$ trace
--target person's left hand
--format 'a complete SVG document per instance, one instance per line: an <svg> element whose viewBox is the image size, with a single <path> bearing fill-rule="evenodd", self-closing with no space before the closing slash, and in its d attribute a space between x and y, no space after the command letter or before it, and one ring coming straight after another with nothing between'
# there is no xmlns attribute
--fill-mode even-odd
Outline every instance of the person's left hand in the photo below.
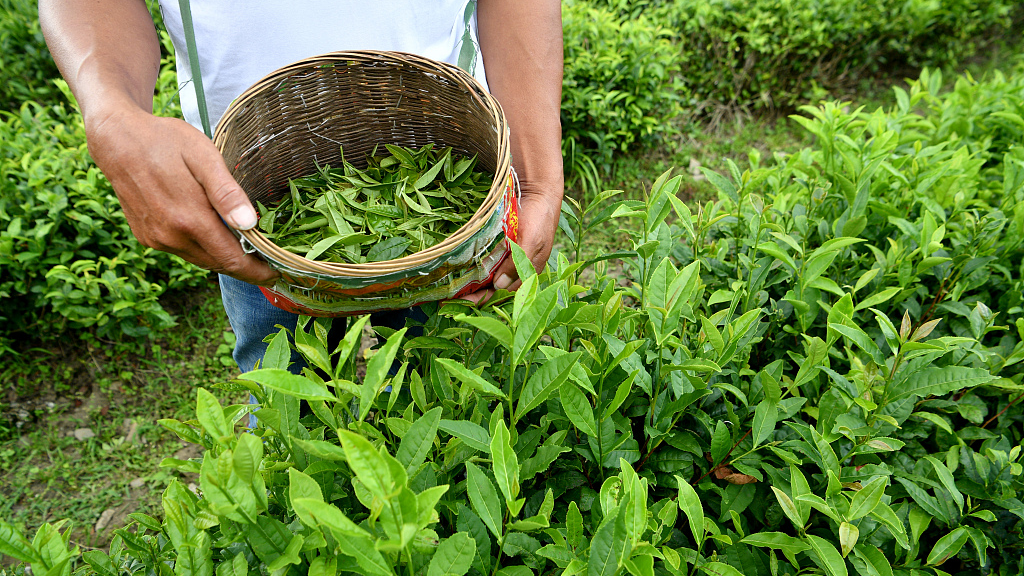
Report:
<svg viewBox="0 0 1024 576"><path fill-rule="evenodd" d="M558 225L563 192L562 183L540 186L521 181L521 196L519 214L518 244L526 253L538 272L543 269L552 250L554 238ZM508 257L499 266L493 276L493 284L461 298L480 304L485 303L494 293L495 289L515 290L522 284L512 258Z"/></svg>

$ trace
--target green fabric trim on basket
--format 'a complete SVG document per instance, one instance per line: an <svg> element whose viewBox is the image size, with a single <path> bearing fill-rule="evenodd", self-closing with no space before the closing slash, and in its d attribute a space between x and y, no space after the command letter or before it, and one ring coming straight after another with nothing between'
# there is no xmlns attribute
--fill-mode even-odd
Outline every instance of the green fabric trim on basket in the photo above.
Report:
<svg viewBox="0 0 1024 576"><path fill-rule="evenodd" d="M199 60L189 0L179 0L179 4L185 36L188 57L192 76L192 80L196 94L201 123L205 134L212 139L212 134L206 100L202 80Z"/></svg>

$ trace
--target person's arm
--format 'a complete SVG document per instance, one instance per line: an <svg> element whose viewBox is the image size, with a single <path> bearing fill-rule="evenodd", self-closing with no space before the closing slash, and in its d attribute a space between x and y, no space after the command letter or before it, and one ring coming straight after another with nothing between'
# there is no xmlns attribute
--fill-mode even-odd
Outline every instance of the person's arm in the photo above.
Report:
<svg viewBox="0 0 1024 576"><path fill-rule="evenodd" d="M519 243L539 271L543 268L551 251L559 217L564 185L561 151L560 107L563 67L561 9L559 0L479 0L477 11L479 38L490 91L501 104L510 126L513 164L520 179L522 196L519 219ZM511 259L507 259L495 273L494 287L514 290L520 283ZM470 296L479 301L489 296L485 290Z"/></svg>
<svg viewBox="0 0 1024 576"><path fill-rule="evenodd" d="M55 62L74 93L82 111L90 154L113 186L133 233L143 245L178 255L203 267L254 283L269 284L277 275L264 263L244 253L240 244L220 220L240 230L253 227L257 219L249 199L230 175L219 152L208 138L182 120L156 117L152 113L153 92L159 71L160 53L155 27L143 0L39 0L40 24Z"/></svg>

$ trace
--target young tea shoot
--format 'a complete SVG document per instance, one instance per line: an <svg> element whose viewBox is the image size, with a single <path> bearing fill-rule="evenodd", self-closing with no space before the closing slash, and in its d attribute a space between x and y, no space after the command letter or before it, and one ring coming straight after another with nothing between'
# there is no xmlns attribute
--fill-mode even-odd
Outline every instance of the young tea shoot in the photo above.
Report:
<svg viewBox="0 0 1024 576"><path fill-rule="evenodd" d="M268 207L258 203L260 229L269 239L282 248L312 260L340 263L362 263L392 260L429 248L456 232L473 215L487 195L494 176L475 169L476 157L466 158L454 153L451 148L435 149L431 143L417 149L385 144L386 153L378 155L378 147L367 156L367 169L359 170L342 157L342 168L323 167L316 174L289 181L289 191L276 206Z"/></svg>

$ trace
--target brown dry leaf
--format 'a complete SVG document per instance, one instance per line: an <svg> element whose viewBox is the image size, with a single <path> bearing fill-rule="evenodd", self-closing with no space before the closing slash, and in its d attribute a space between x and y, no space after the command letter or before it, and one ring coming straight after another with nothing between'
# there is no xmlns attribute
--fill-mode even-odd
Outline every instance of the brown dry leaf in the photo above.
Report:
<svg viewBox="0 0 1024 576"><path fill-rule="evenodd" d="M754 477L749 475L738 473L728 474L724 479L731 484L743 485L757 482L758 480Z"/></svg>
<svg viewBox="0 0 1024 576"><path fill-rule="evenodd" d="M719 465L713 469L712 473L716 479L723 480L732 484L742 485L747 484L754 483L758 481L755 477L748 475L735 472L732 468L724 465Z"/></svg>

